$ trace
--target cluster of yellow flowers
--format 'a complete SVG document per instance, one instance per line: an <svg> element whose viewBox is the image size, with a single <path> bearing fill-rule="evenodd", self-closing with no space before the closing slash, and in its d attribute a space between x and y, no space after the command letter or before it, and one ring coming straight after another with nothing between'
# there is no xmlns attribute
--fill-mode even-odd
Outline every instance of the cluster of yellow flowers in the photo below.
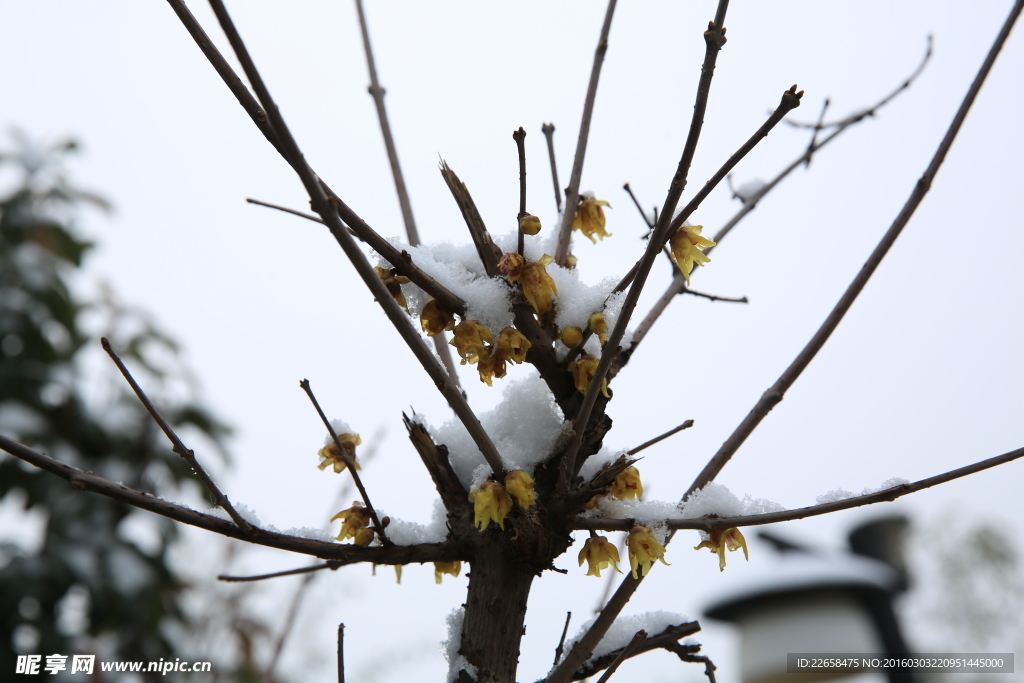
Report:
<svg viewBox="0 0 1024 683"><path fill-rule="evenodd" d="M494 377L503 378L506 374L506 362L523 363L532 344L521 332L510 326L500 332L496 341L488 328L475 320L466 320L454 327L453 338L449 343L455 347L461 359L461 364L477 364L481 380L490 386Z"/></svg>
<svg viewBox="0 0 1024 683"><path fill-rule="evenodd" d="M621 471L616 477L609 489L609 493L595 496L584 506L584 510L590 510L596 508L601 500L609 497L614 499L623 500L631 499L640 500L643 495L643 488L638 469L634 466L629 466Z"/></svg>
<svg viewBox="0 0 1024 683"><path fill-rule="evenodd" d="M695 549L709 548L711 552L719 556L720 571L724 571L726 565L725 550L734 551L742 548L745 558L749 561L748 549L744 537L737 527L727 529L714 529L708 535L708 539L701 542Z"/></svg>
<svg viewBox="0 0 1024 683"><path fill-rule="evenodd" d="M522 255L512 252L503 255L498 264L498 270L504 275L509 285L519 283L525 297L531 305L536 315L542 315L552 310L553 306L553 297L558 294L555 282L547 272L546 266L554 261L552 256L545 254L536 262L526 261Z"/></svg>
<svg viewBox="0 0 1024 683"><path fill-rule="evenodd" d="M633 527L627 536L626 543L633 578L638 578L638 570L641 575L647 575L655 559L667 565L664 558L665 549L654 537L650 528L638 525ZM620 561L618 550L605 536L593 535L585 543L578 557L580 566L586 561L588 565L587 576L600 576L600 571L610 566L617 572L621 573L616 564Z"/></svg>
<svg viewBox="0 0 1024 683"><path fill-rule="evenodd" d="M484 532L492 520L504 531L504 520L511 510L513 496L522 508L529 508L535 504L534 479L524 470L514 470L505 477L504 485L492 480L485 481L479 488L470 491L469 500L474 504L475 524L479 531Z"/></svg>

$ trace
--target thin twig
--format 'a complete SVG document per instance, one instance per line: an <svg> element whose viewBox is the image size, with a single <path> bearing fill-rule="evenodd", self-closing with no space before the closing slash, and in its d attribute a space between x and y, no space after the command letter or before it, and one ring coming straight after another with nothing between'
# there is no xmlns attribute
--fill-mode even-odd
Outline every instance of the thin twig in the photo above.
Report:
<svg viewBox="0 0 1024 683"><path fill-rule="evenodd" d="M805 168L809 168L812 155L816 148L817 139L827 110L830 104L830 99L826 97L819 115L818 122L812 133L812 137L808 145L806 152Z"/></svg>
<svg viewBox="0 0 1024 683"><path fill-rule="evenodd" d="M689 663L701 663L705 664L705 674L708 679L708 683L716 683L715 671L718 669L707 656L694 654L687 651L687 647L676 643L663 646L665 649L676 654L681 661Z"/></svg>
<svg viewBox="0 0 1024 683"><path fill-rule="evenodd" d="M315 215L303 212L282 206L266 202L252 198L246 198L246 202L252 204L274 209L283 212L307 219L324 225L324 221L319 217Z"/></svg>
<svg viewBox="0 0 1024 683"><path fill-rule="evenodd" d="M171 443L173 451L186 461L212 496L217 505L224 509L238 527L247 534L252 534L253 528L236 510L227 497L219 489L205 470L199 463L195 457L194 452L186 447L167 421L162 416L136 381L120 358L114 351L108 339L104 336L101 340L102 349L109 355L146 409Z"/></svg>
<svg viewBox="0 0 1024 683"><path fill-rule="evenodd" d="M526 206L526 174L525 141L526 132L523 127L519 127L513 134L513 138L516 142L517 148L519 167L519 188L520 192L519 211L517 215L517 252L522 256L524 252L524 232L520 223L523 218L527 215Z"/></svg>
<svg viewBox="0 0 1024 683"><path fill-rule="evenodd" d="M343 565L365 562L389 565L458 560L465 561L470 558L463 548L451 542L384 547L378 546L364 548L354 545L322 541L254 528L251 534L245 533L234 523L221 517L197 511L130 488L66 464L6 437L0 434L0 449L40 469L51 473L69 482L71 488L77 491L89 491L155 514L228 537L259 545L336 561Z"/></svg>
<svg viewBox="0 0 1024 683"><path fill-rule="evenodd" d="M413 215L409 196L400 165L384 102L385 89L380 86L362 1L355 1L371 84L368 89L374 101L394 180L409 244L416 247L420 242L418 232Z"/></svg>
<svg viewBox="0 0 1024 683"><path fill-rule="evenodd" d="M305 392L314 406L323 423L327 428L333 442L352 477L353 481L357 488L369 514L374 524L374 529L379 537L382 544L386 546L391 545L391 541L387 539L385 530L378 516L375 508L370 501L366 490L356 469L355 461L341 442L332 424L323 411L316 398L307 379L300 380L300 386Z"/></svg>
<svg viewBox="0 0 1024 683"><path fill-rule="evenodd" d="M319 181L321 188L328 196L332 209L346 225L396 269L450 310L462 314L465 310L465 302L415 265L409 256L382 237L349 207L325 184L325 183ZM182 0L167 0L170 5L201 50L258 128L287 162L299 173L294 155L284 144L265 110L245 86L193 16ZM339 243L341 239L332 232ZM308 169L301 157L301 164Z"/></svg>
<svg viewBox="0 0 1024 683"><path fill-rule="evenodd" d="M630 642L624 647L620 653L605 671L603 675L599 678L597 683L606 683L615 672L621 663L630 656L630 653L646 639L648 634L643 630L639 630L634 636Z"/></svg>
<svg viewBox="0 0 1024 683"><path fill-rule="evenodd" d="M795 84L791 89L784 92L778 108L760 128L729 159L691 200L670 224L665 217L671 215L672 207L671 195L662 215L662 221L651 238L641 259L631 272L636 274L631 281L618 318L602 354L600 361L588 388L575 422L576 433L561 464L564 469L560 473L559 490L567 493L572 478L576 473L576 455L599 392L613 362L621 351L620 343L656 257L669 237L701 203L736 164L760 142L782 119L787 113L798 106L803 92L797 92ZM616 290L632 278L627 274Z"/></svg>
<svg viewBox="0 0 1024 683"><path fill-rule="evenodd" d="M338 682L339 683L345 683L343 647L344 641L344 623L340 623L338 628L337 649Z"/></svg>
<svg viewBox="0 0 1024 683"><path fill-rule="evenodd" d="M579 199L579 189L599 78L605 55L607 51L610 28L617 0L609 0L597 47L595 52L581 123L573 165L568 186L565 190L565 207L560 228L556 250L554 257L557 264L564 266L569 249L569 243L574 219Z"/></svg>
<svg viewBox="0 0 1024 683"><path fill-rule="evenodd" d="M405 313L393 299L359 247L340 222L344 219L356 229L350 215L361 221L333 193L328 197L326 188L305 162L303 155L275 104L221 0L209 1L231 45L281 141L286 158L296 171L311 199L313 209L320 215L379 304L466 428L496 476L505 476L501 457L460 390L427 347ZM436 298L451 310L457 310Z"/></svg>
<svg viewBox="0 0 1024 683"><path fill-rule="evenodd" d="M222 574L217 576L218 581L231 582L253 582L266 580L288 576L306 574L326 569L335 570L342 565L337 562L326 562L324 563L266 574L242 576Z"/></svg>
<svg viewBox="0 0 1024 683"><path fill-rule="evenodd" d="M655 223L647 215L631 189L628 182L623 185L623 189L628 193L634 204L644 220L649 229L653 231L655 227Z"/></svg>
<svg viewBox="0 0 1024 683"><path fill-rule="evenodd" d="M296 590L279 634L275 642L272 655L261 677L261 683L273 683L273 676L288 638L295 624L302 602L302 598L315 576L311 574L307 574Z"/></svg>
<svg viewBox="0 0 1024 683"><path fill-rule="evenodd" d="M866 505L892 501L909 494L1005 464L1024 457L1024 447L1001 455L914 482L902 484L880 491L823 504L790 510L762 514L721 518L677 519L666 520L668 529L693 529L707 531L724 528L764 525L823 515ZM616 531L627 531L632 528L633 520L620 519L578 518L573 523L573 529Z"/></svg>
<svg viewBox="0 0 1024 683"><path fill-rule="evenodd" d="M688 288L684 288L679 294L688 294L714 301L719 301L735 303L742 303L746 304L750 302L746 296L737 298L712 295Z"/></svg>
<svg viewBox="0 0 1024 683"><path fill-rule="evenodd" d="M656 649L667 649L674 652L678 649L685 653L696 654L700 650L700 645L681 645L677 642L682 638L692 635L700 631L700 624L694 621L675 625L671 625L658 634L651 635L628 651L623 659L633 658ZM580 680L587 678L608 667L621 655L626 648L620 648L589 660L571 675L572 680Z"/></svg>
<svg viewBox="0 0 1024 683"><path fill-rule="evenodd" d="M743 421L712 458L687 490L686 496L713 480L742 444L773 407L781 401L789 387L793 384L834 331L924 198L945 158L1024 4L1024 0L1017 0L970 87L927 168L916 184L904 206L835 307L812 338L774 385L768 389Z"/></svg>
<svg viewBox="0 0 1024 683"><path fill-rule="evenodd" d="M626 454L631 456L681 431L689 428L693 426L695 420L689 419L683 423L664 433L642 444L627 452Z"/></svg>
<svg viewBox="0 0 1024 683"><path fill-rule="evenodd" d="M542 125L542 132L546 138L555 197L557 211L561 212L562 208L561 191L559 185L556 161L553 143L553 136L555 129L554 123L546 123Z"/></svg>
<svg viewBox="0 0 1024 683"><path fill-rule="evenodd" d="M561 657L567 632L571 618L572 612L568 610L566 619L560 639L555 651L555 653L553 665L557 665L559 660Z"/></svg>

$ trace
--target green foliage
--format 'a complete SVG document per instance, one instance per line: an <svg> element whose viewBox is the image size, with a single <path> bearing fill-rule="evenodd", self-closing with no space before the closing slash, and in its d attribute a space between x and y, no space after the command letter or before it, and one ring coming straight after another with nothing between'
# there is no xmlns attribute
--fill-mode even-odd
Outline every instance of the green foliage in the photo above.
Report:
<svg viewBox="0 0 1024 683"><path fill-rule="evenodd" d="M104 199L74 187L68 181L61 161L76 148L70 141L42 149L16 138L14 151L0 153L0 177L13 180L13 188L0 196L0 432L73 465L147 492L194 480L186 463L177 456L136 399L96 361L99 331L106 334L157 400L167 420L177 428L187 425L219 445L226 428L193 398L180 370L171 370L177 347L143 316L119 307L109 293L92 301L82 297L73 282L91 244L76 234L73 221L86 203L107 210ZM183 587L167 566L168 548L176 533L172 522L155 516L143 518L152 542L139 547L122 524L134 509L103 497L71 490L66 482L5 455L0 457L0 498L11 496L46 515L45 536L39 549L0 544L0 671L13 673L15 654L96 653L104 660L156 660L175 656L174 645L165 635L170 626L188 626L180 601ZM75 603L85 613L77 628L66 623ZM163 397L177 386L177 401Z"/></svg>

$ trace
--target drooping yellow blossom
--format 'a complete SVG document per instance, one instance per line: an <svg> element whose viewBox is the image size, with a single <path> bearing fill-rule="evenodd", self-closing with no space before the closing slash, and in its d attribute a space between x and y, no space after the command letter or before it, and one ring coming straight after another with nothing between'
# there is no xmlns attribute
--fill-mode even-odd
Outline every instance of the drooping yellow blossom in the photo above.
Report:
<svg viewBox="0 0 1024 683"><path fill-rule="evenodd" d="M649 527L635 526L631 530L627 539L627 545L633 579L639 578L637 570L640 569L640 574L646 576L655 560L660 560L663 564L668 565L664 559L665 549L653 536Z"/></svg>
<svg viewBox="0 0 1024 683"><path fill-rule="evenodd" d="M504 275L510 284L514 284L520 277L525 261L523 256L515 252L503 254L498 264L498 271Z"/></svg>
<svg viewBox="0 0 1024 683"><path fill-rule="evenodd" d="M472 490L469 495L469 500L474 503L475 520L474 524L482 533L491 521L496 522L503 531L504 527L504 520L512 507L512 500L508 493L500 483L490 480L483 483L480 488Z"/></svg>
<svg viewBox="0 0 1024 683"><path fill-rule="evenodd" d="M360 547L368 547L374 538L374 530L370 528L363 528L356 531L354 535L353 542L356 545Z"/></svg>
<svg viewBox="0 0 1024 683"><path fill-rule="evenodd" d="M351 507L336 514L330 521L341 519L343 523L339 534L336 540L341 541L355 537L357 532L368 527L370 520L369 511L363 507L362 503L355 501Z"/></svg>
<svg viewBox="0 0 1024 683"><path fill-rule="evenodd" d="M565 259L565 267L570 270L575 268L578 262L578 260L576 256L572 254L568 254Z"/></svg>
<svg viewBox="0 0 1024 683"><path fill-rule="evenodd" d="M551 310L553 306L552 297L558 294L556 284L546 270L546 266L555 260L549 255L545 254L539 261L525 263L521 271L520 277L523 293L532 306L536 314L541 315Z"/></svg>
<svg viewBox="0 0 1024 683"><path fill-rule="evenodd" d="M457 561L446 562L434 561L434 566L435 570L434 574L435 578L435 583L440 584L442 583L442 574L447 574L457 578L460 574L461 570L461 561L455 560Z"/></svg>
<svg viewBox="0 0 1024 683"><path fill-rule="evenodd" d="M481 324L476 320L466 320L454 327L453 337L449 344L456 348L461 358L461 364L471 363L477 363L482 356L489 355L484 344L493 342L493 336L489 329Z"/></svg>
<svg viewBox="0 0 1024 683"><path fill-rule="evenodd" d="M706 539L693 549L709 548L713 552L719 556L720 571L724 571L726 565L725 550L733 551L742 548L745 558L749 561L748 549L744 538L738 528L718 529L711 530Z"/></svg>
<svg viewBox="0 0 1024 683"><path fill-rule="evenodd" d="M531 475L522 470L513 470L505 477L505 487L508 493L514 497L521 507L526 508L531 507L535 501L535 482Z"/></svg>
<svg viewBox="0 0 1024 683"><path fill-rule="evenodd" d="M577 209L573 222L572 230L579 230L595 244L599 240L612 235L605 230L606 220L602 207L607 206L611 208L607 201L588 198L583 200Z"/></svg>
<svg viewBox="0 0 1024 683"><path fill-rule="evenodd" d="M503 378L506 374L506 363L505 358L500 352L492 353L485 352L479 359L477 367L481 381L486 383L489 386L493 386L492 381L493 378Z"/></svg>
<svg viewBox="0 0 1024 683"><path fill-rule="evenodd" d="M524 233L532 236L538 234L541 229L541 221L537 216L531 215L527 215L520 219L519 226Z"/></svg>
<svg viewBox="0 0 1024 683"><path fill-rule="evenodd" d="M501 355L504 359L516 363L523 363L532 344L523 334L513 327L506 327L499 334L496 344L497 353Z"/></svg>
<svg viewBox="0 0 1024 683"><path fill-rule="evenodd" d="M423 308L420 315L421 328L430 336L434 336L448 330L452 330L454 326L454 314L445 308L436 300L432 299Z"/></svg>
<svg viewBox="0 0 1024 683"><path fill-rule="evenodd" d="M641 500L643 493L643 488L637 468L632 466L626 468L617 475L610 488L610 494L619 500L632 499Z"/></svg>
<svg viewBox="0 0 1024 683"><path fill-rule="evenodd" d="M695 262L701 266L711 261L702 253L701 249L716 246L715 242L700 235L703 225L689 226L684 225L680 227L670 240L670 252L672 260L678 265L686 280L689 285L689 277Z"/></svg>
<svg viewBox="0 0 1024 683"><path fill-rule="evenodd" d="M402 565L394 565L396 576L396 583L399 584L401 583L403 567Z"/></svg>
<svg viewBox="0 0 1024 683"><path fill-rule="evenodd" d="M585 561L589 562L587 576L593 576L600 577L600 571L610 566L617 572L621 573L617 565L620 560L618 551L614 544L610 543L606 536L593 536L587 539L578 557L580 567Z"/></svg>
<svg viewBox="0 0 1024 683"><path fill-rule="evenodd" d="M591 354L585 354L579 359L569 364L568 369L574 373L574 380L576 388L580 393L585 394L588 386L593 378L600 361L599 359ZM602 381L602 393L606 398L610 398L607 386L607 379Z"/></svg>
<svg viewBox="0 0 1024 683"><path fill-rule="evenodd" d="M322 459L318 466L320 470L324 470L328 465L333 465L334 473L340 473L345 469L346 464L341 452L332 439L329 443L319 450L318 454ZM357 471L361 471L361 467L356 460L355 447L361 444L361 439L359 434L342 433L337 435L345 454L353 463Z"/></svg>
<svg viewBox="0 0 1024 683"><path fill-rule="evenodd" d="M599 341L602 346L606 343L609 330L609 326L602 313L593 313L589 318L588 324L592 332L598 335Z"/></svg>
<svg viewBox="0 0 1024 683"><path fill-rule="evenodd" d="M572 326L568 326L563 328L560 334L560 340L570 349L574 348L582 342L582 330L578 327Z"/></svg>
<svg viewBox="0 0 1024 683"><path fill-rule="evenodd" d="M373 269L384 283L389 293L401 307L408 312L407 303L400 286L411 282L407 276L397 275L396 270L378 267Z"/></svg>

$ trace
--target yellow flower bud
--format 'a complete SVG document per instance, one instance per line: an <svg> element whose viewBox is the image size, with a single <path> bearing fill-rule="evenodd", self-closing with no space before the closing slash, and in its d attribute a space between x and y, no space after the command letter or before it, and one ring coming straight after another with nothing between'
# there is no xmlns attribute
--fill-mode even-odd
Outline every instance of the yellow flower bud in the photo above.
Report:
<svg viewBox="0 0 1024 683"><path fill-rule="evenodd" d="M512 495L520 505L525 508L531 507L535 501L535 483L533 478L526 472L522 470L513 470L505 477L505 487L508 493Z"/></svg>
<svg viewBox="0 0 1024 683"><path fill-rule="evenodd" d="M497 352L506 360L516 363L523 363L532 344L523 334L513 327L507 327L500 332L496 344Z"/></svg>
<svg viewBox="0 0 1024 683"><path fill-rule="evenodd" d="M579 345L582 341L582 331L579 327L571 326L567 326L560 332L560 339L564 345L571 349Z"/></svg>
<svg viewBox="0 0 1024 683"><path fill-rule="evenodd" d="M594 536L587 539L578 557L580 567L587 560L588 568L587 576L593 576L600 577L600 571L610 566L617 572L621 573L617 565L620 559L618 551L614 544L610 543L606 536Z"/></svg>
<svg viewBox="0 0 1024 683"><path fill-rule="evenodd" d="M588 324L592 332L598 335L599 341L602 346L607 342L607 335L609 331L609 326L602 313L594 313L589 317Z"/></svg>
<svg viewBox="0 0 1024 683"><path fill-rule="evenodd" d="M477 367L480 379L489 386L493 386L492 382L492 378L503 378L506 374L506 364L505 357L499 352L493 354L485 352L479 359Z"/></svg>
<svg viewBox="0 0 1024 683"><path fill-rule="evenodd" d="M520 277L525 261L522 255L514 252L504 254L499 261L497 268L499 272L506 276L507 281L511 284L517 282Z"/></svg>
<svg viewBox="0 0 1024 683"><path fill-rule="evenodd" d="M356 531L354 535L353 543L360 547L368 547L374 538L374 531L369 528L363 528Z"/></svg>
<svg viewBox="0 0 1024 683"><path fill-rule="evenodd" d="M341 473L346 467L345 460L332 438L328 444L318 451L321 461L318 466L320 470L324 470L328 465L332 465L335 473ZM357 471L361 471L361 467L356 460L355 448L362 443L359 434L338 433L338 440L341 444L345 453L353 463Z"/></svg>
<svg viewBox="0 0 1024 683"><path fill-rule="evenodd" d="M553 306L553 296L557 295L557 288L555 282L547 272L545 266L553 262L553 257L545 254L538 262L527 262L522 268L520 278L522 282L522 289L525 296L533 308L536 314L541 315L551 310Z"/></svg>
<svg viewBox="0 0 1024 683"><path fill-rule="evenodd" d="M527 215L520 219L519 225L520 229L526 234L531 235L535 235L539 233L541 229L541 221L537 216L531 215Z"/></svg>
<svg viewBox="0 0 1024 683"><path fill-rule="evenodd" d="M749 561L748 549L744 538L738 528L718 529L708 532L708 538L693 549L709 548L711 552L719 556L720 571L724 571L726 565L725 550L733 551L742 548L745 558Z"/></svg>
<svg viewBox="0 0 1024 683"><path fill-rule="evenodd" d="M489 355L484 343L489 343L493 341L493 336L489 329L475 320L467 320L454 327L453 337L449 344L456 348L461 358L461 364L471 363L477 363L481 357Z"/></svg>
<svg viewBox="0 0 1024 683"><path fill-rule="evenodd" d="M504 527L504 519L511 510L512 506L512 499L502 485L494 481L485 481L481 487L470 492L469 500L474 503L475 520L474 524L481 532L485 530L491 521L496 522L503 531Z"/></svg>
<svg viewBox="0 0 1024 683"><path fill-rule="evenodd" d="M351 507L336 514L330 521L341 519L343 523L339 534L336 540L340 541L356 537L357 532L368 527L370 519L369 512L360 502L355 501ZM370 538L372 541L372 532Z"/></svg>
<svg viewBox="0 0 1024 683"><path fill-rule="evenodd" d="M435 570L434 574L435 578L435 583L440 584L442 583L442 574L447 574L457 578L460 574L461 570L461 561L457 561L446 562L434 561L434 566Z"/></svg>
<svg viewBox="0 0 1024 683"><path fill-rule="evenodd" d="M590 354L585 354L579 359L569 364L568 369L574 373L574 380L576 388L580 393L585 394L588 386L593 378L600 361L598 358ZM602 381L602 393L606 398L610 398L607 386L607 379Z"/></svg>
<svg viewBox="0 0 1024 683"><path fill-rule="evenodd" d="M632 466L626 468L617 475L610 488L610 494L620 500L633 499L641 500L643 493L643 488L637 468Z"/></svg>
<svg viewBox="0 0 1024 683"><path fill-rule="evenodd" d="M575 268L578 261L577 257L572 254L568 254L565 259L565 267L570 270Z"/></svg>
<svg viewBox="0 0 1024 683"><path fill-rule="evenodd" d="M421 312L420 317L421 326L428 336L434 336L444 331L453 329L454 325L454 314L445 308L436 300L431 299L424 307Z"/></svg>
<svg viewBox="0 0 1024 683"><path fill-rule="evenodd" d="M700 235L703 225L689 226L684 225L680 227L670 240L670 252L672 260L678 265L688 285L690 281L689 277L695 262L702 266L711 260L702 253L701 249L717 246L715 242Z"/></svg>
<svg viewBox="0 0 1024 683"><path fill-rule="evenodd" d="M583 200L577 209L573 222L572 229L579 230L595 244L599 240L612 235L605 230L606 219L602 207L607 206L611 208L607 201L588 198Z"/></svg>
<svg viewBox="0 0 1024 683"><path fill-rule="evenodd" d="M633 579L639 578L637 573L638 567L642 575L647 576L654 561L658 560L668 566L664 559L665 549L653 536L649 528L642 526L634 526L626 539Z"/></svg>
<svg viewBox="0 0 1024 683"><path fill-rule="evenodd" d="M391 295L400 306L408 312L408 308L406 300L400 286L410 282L409 278L405 276L397 275L396 270L378 267L373 269L384 283Z"/></svg>

